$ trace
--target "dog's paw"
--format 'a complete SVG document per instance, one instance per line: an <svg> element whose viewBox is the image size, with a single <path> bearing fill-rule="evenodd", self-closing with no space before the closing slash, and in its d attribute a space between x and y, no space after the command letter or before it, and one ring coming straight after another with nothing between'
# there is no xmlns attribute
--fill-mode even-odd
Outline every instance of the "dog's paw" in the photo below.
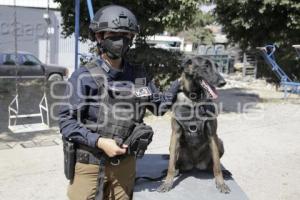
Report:
<svg viewBox="0 0 300 200"><path fill-rule="evenodd" d="M224 183L220 183L216 182L216 186L218 190L222 193L223 193L227 194L231 192L230 188Z"/></svg>
<svg viewBox="0 0 300 200"><path fill-rule="evenodd" d="M157 190L158 192L162 192L161 193L170 191L173 185L173 183L169 182L164 182Z"/></svg>

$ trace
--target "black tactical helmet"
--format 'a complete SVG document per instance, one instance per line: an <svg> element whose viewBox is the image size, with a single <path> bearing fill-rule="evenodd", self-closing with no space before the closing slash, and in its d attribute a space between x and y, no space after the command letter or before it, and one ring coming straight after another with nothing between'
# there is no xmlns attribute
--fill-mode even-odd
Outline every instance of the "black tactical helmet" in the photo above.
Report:
<svg viewBox="0 0 300 200"><path fill-rule="evenodd" d="M109 31L112 32L129 32L135 34L139 33L138 32L138 27L137 20L135 16L131 11L124 7L116 5L110 5L104 7L97 11L94 17L89 26L92 36L97 32Z"/></svg>

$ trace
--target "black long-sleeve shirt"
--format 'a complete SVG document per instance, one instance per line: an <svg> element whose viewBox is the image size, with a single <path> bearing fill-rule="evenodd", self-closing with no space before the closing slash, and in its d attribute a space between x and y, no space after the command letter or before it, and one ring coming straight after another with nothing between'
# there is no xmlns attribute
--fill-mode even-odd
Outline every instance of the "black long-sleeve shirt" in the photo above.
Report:
<svg viewBox="0 0 300 200"><path fill-rule="evenodd" d="M97 101L99 104L99 100L86 97L92 97L98 95L98 87L96 83L87 68L81 67L72 74L68 82L68 86L66 90L66 95L68 96L68 100L65 105L61 106L59 114L59 125L61 134L65 137L79 143L87 145L94 148L98 139L101 136L92 132L92 131L81 124L82 118L97 122L97 111L100 107L97 107ZM157 89L152 81L147 81L146 85L152 93L152 97L150 101L158 107L162 104L170 106L175 97L179 88L179 82L177 80L173 82L168 90L162 93ZM125 62L122 71L119 71L112 68L106 68L107 81L129 81L134 83L135 79L140 77L135 77L134 68L129 64ZM95 62L98 62L100 68L103 61L99 59ZM157 115L162 113L149 109L152 112ZM147 77L145 73L143 77Z"/></svg>

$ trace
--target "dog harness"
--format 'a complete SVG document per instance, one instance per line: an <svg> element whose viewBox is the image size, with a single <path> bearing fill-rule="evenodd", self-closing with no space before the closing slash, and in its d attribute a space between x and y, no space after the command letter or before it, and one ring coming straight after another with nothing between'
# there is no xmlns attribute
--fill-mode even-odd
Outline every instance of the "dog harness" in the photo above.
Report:
<svg viewBox="0 0 300 200"><path fill-rule="evenodd" d="M211 102L200 102L202 103L188 104L182 105L175 107L174 112L175 118L180 125L183 129L186 137L198 137L199 135L204 133L205 129L205 123L209 120L211 120L216 119L217 115L216 110L217 112L216 106Z"/></svg>

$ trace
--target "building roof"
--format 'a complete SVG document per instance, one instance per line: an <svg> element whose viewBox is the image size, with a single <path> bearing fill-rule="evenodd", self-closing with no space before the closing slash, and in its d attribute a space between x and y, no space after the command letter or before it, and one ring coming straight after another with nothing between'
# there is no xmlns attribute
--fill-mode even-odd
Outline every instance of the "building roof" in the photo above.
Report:
<svg viewBox="0 0 300 200"><path fill-rule="evenodd" d="M23 7L30 7L43 8L47 8L48 2L48 0L17 0L16 2L16 6ZM0 7L1 5L14 6L14 0L1 0L0 3ZM54 2L53 0L49 0L49 7L53 9L57 9L59 6L59 4Z"/></svg>

